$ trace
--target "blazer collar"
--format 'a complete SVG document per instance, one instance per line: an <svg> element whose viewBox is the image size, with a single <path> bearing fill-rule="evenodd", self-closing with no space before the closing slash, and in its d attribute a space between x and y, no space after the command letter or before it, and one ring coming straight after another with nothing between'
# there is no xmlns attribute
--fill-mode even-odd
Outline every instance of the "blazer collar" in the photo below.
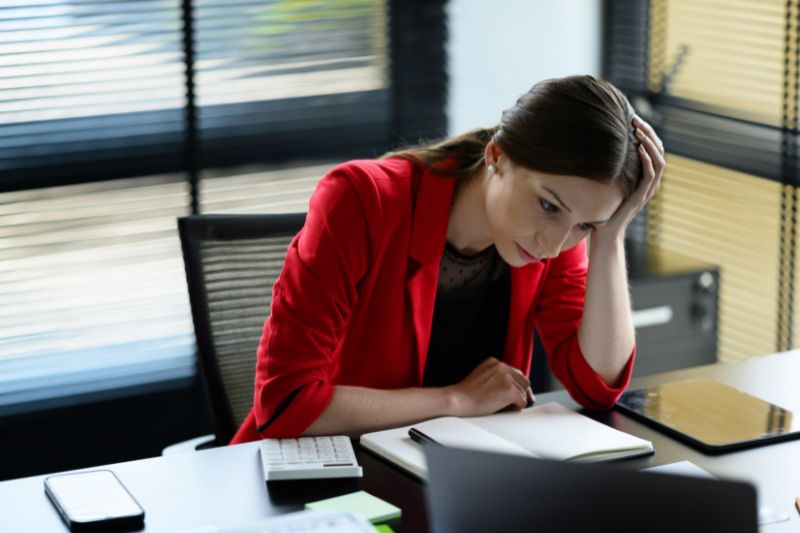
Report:
<svg viewBox="0 0 800 533"><path fill-rule="evenodd" d="M412 223L409 256L416 265L411 265L410 276L407 282L407 289L411 307L411 317L415 339L418 381L422 383L429 342L439 271L439 264L445 245L451 203L456 180L427 170L422 170L418 185Z"/></svg>
<svg viewBox="0 0 800 533"><path fill-rule="evenodd" d="M441 258L445 243L452 199L456 182L456 178L440 175L428 169L424 169L421 177L415 203L410 243L410 257L422 265L426 265Z"/></svg>

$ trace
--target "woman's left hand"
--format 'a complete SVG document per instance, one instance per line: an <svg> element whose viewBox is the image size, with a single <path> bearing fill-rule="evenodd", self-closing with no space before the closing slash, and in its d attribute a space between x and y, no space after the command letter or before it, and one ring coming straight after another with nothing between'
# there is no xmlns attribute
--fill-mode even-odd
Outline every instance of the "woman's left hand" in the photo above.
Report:
<svg viewBox="0 0 800 533"><path fill-rule="evenodd" d="M605 236L615 239L620 239L624 236L625 230L631 221L659 189L660 181L666 166L663 143L651 126L642 120L638 116L634 116L632 123L635 129L635 135L640 144L637 150L642 164L643 176L633 193L622 203L608 222L593 232L593 239Z"/></svg>

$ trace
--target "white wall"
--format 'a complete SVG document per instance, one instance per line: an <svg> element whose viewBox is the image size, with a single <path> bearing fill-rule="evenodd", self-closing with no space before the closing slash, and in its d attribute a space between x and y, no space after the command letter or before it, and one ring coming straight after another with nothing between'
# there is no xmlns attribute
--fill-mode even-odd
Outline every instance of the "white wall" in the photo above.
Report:
<svg viewBox="0 0 800 533"><path fill-rule="evenodd" d="M447 43L450 81L448 107L449 131L452 135L471 128L494 125L498 122L502 110L510 106L538 80L575 74L601 75L601 0L448 0L449 43Z"/></svg>

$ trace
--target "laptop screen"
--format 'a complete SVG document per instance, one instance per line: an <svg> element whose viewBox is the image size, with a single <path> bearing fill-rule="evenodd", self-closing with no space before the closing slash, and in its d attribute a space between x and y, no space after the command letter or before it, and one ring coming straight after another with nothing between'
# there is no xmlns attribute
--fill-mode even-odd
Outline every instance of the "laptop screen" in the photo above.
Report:
<svg viewBox="0 0 800 533"><path fill-rule="evenodd" d="M711 531L724 531L728 533L757 533L756 491L752 486L745 483L634 471L617 466L566 463L426 444L425 451L428 468L427 504L431 531L439 533L467 533L509 531L575 532L590 531L673 533L707 533Z"/></svg>

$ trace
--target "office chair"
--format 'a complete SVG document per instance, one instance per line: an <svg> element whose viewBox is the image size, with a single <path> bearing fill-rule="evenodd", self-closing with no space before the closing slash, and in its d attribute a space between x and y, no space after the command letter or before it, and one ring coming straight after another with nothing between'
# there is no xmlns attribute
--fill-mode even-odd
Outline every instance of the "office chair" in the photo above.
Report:
<svg viewBox="0 0 800 533"><path fill-rule="evenodd" d="M198 350L198 366L210 403L215 434L185 441L165 448L161 454L168 455L214 445L226 445L248 413L253 404L256 354L264 322L270 311L272 288L281 271L289 244L305 222L305 213L252 215L200 215L180 217L178 222Z"/></svg>

